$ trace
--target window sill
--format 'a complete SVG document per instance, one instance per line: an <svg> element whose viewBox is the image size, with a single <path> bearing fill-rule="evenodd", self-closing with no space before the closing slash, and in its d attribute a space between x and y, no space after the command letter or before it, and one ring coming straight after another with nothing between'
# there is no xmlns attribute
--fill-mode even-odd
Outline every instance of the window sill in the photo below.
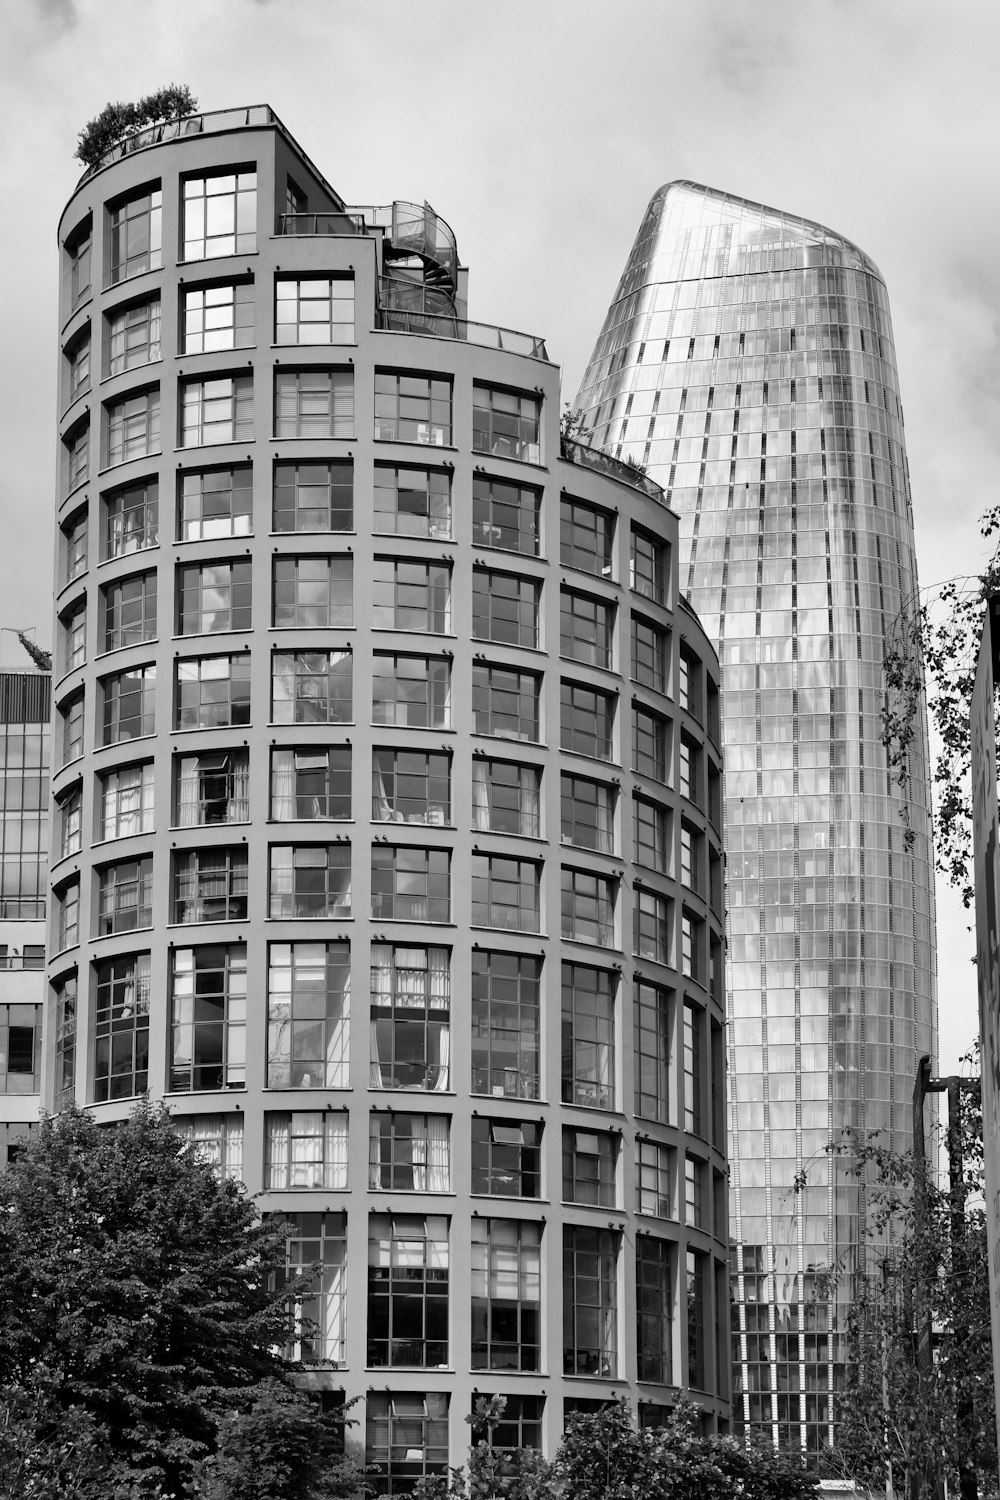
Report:
<svg viewBox="0 0 1000 1500"><path fill-rule="evenodd" d="M127 468L132 465L154 460L161 460L163 456L163 448L155 450L151 450L109 463L97 471L97 477L102 480L108 475Z"/></svg>
<svg viewBox="0 0 1000 1500"><path fill-rule="evenodd" d="M112 382L133 374L139 371L148 369L155 365L163 365L163 359L162 354L159 358L140 362L115 372L109 372L101 376L98 383L100 388L106 386Z"/></svg>
<svg viewBox="0 0 1000 1500"><path fill-rule="evenodd" d="M318 721L314 720L302 721L268 721L267 727L280 730L301 730L310 729L326 731L332 728L352 728L356 726L356 720L330 720Z"/></svg>
<svg viewBox="0 0 1000 1500"><path fill-rule="evenodd" d="M146 546L140 547L127 552L112 554L98 560L97 568L103 568L112 563L124 563L133 558L140 557L147 553L158 551L161 544L157 541Z"/></svg>
<svg viewBox="0 0 1000 1500"><path fill-rule="evenodd" d="M94 666L123 651L140 647L153 646L158 643L158 637L154 636L139 640L127 642L109 648L97 654L94 659Z"/></svg>
<svg viewBox="0 0 1000 1500"><path fill-rule="evenodd" d="M479 932L510 935L514 937L534 939L544 941L548 939L548 933L537 929L529 929L510 927L503 927L487 926L480 923L471 922L468 930Z"/></svg>
<svg viewBox="0 0 1000 1500"><path fill-rule="evenodd" d="M525 834L504 830L474 827L469 830L472 836L485 836L516 840L548 847L550 841L540 834Z"/></svg>
<svg viewBox="0 0 1000 1500"><path fill-rule="evenodd" d="M246 722L209 725L176 726L169 732L174 735L213 732L224 730L251 730L253 726L251 720Z"/></svg>
<svg viewBox="0 0 1000 1500"><path fill-rule="evenodd" d="M101 288L102 295L106 296L123 287L131 286L143 278L163 271L164 267L161 258L161 263L155 266L151 265L143 270L134 272L129 275L121 277L104 284Z"/></svg>
<svg viewBox="0 0 1000 1500"><path fill-rule="evenodd" d="M92 941L101 942L107 939L130 937L134 935L151 932L154 928L151 922L141 926L132 927L118 931L98 932Z"/></svg>

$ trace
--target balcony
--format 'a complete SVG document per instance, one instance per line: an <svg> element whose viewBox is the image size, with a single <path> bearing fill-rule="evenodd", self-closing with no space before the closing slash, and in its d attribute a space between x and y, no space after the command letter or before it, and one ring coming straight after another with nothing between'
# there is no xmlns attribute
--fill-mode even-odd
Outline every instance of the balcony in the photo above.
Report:
<svg viewBox="0 0 1000 1500"><path fill-rule="evenodd" d="M268 105L257 105L235 109L208 112L152 125L120 140L103 155L97 163L87 169L80 179L78 186L105 167L143 149L180 138L250 127L260 127L280 123Z"/></svg>
<svg viewBox="0 0 1000 1500"><path fill-rule="evenodd" d="M603 450L562 435L560 445L562 459L611 477L642 491L659 504L666 505L665 493L662 487L643 473L638 467L616 458Z"/></svg>

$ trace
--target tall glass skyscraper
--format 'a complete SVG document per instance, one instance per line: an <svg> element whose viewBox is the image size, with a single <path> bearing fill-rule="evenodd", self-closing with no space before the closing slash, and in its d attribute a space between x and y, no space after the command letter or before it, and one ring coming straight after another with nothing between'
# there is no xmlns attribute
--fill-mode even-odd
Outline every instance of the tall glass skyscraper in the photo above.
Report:
<svg viewBox="0 0 1000 1500"><path fill-rule="evenodd" d="M934 912L926 725L917 737L907 820L880 738L883 643L917 586L911 506L887 292L879 270L859 248L821 225L685 181L660 188L649 205L577 398L591 441L646 465L681 518L681 582L722 658L728 877L728 1035L736 1425L761 1427L783 1444L815 1449L832 1440L845 1351L843 1317L864 1252L865 1191L846 1156L828 1154L828 1143L875 1131L895 1148L909 1145L915 1058L935 1051Z"/></svg>

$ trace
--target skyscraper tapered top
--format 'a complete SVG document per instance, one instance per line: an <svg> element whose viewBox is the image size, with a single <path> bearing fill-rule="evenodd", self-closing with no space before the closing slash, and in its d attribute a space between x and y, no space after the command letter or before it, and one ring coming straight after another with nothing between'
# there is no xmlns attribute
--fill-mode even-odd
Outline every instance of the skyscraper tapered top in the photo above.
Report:
<svg viewBox="0 0 1000 1500"><path fill-rule="evenodd" d="M865 1265L865 1198L847 1157L827 1154L827 1146L874 1130L898 1149L909 1145L914 1061L935 1048L934 921L926 728L919 725L906 798L887 766L881 739L884 643L917 590L910 495L887 293L877 266L851 242L816 223L685 181L658 189L647 210L576 401L594 442L645 465L681 518L681 582L719 651L723 674L728 930L728 1037L736 1423L763 1426L776 1440L813 1449L833 1440L845 1355L843 1314Z"/></svg>

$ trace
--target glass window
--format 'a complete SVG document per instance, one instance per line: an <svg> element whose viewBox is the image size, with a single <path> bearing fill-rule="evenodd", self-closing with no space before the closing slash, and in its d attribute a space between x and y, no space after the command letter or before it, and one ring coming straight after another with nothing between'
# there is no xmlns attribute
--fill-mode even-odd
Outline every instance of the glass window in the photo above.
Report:
<svg viewBox="0 0 1000 1500"><path fill-rule="evenodd" d="M299 557L278 557L274 561L273 596L273 624L277 627L321 628L353 625L353 559L349 556L329 556L311 555Z"/></svg>
<svg viewBox="0 0 1000 1500"><path fill-rule="evenodd" d="M91 219L88 215L86 222L77 229L65 245L68 264L69 280L69 300L71 311L90 293L93 234Z"/></svg>
<svg viewBox="0 0 1000 1500"><path fill-rule="evenodd" d="M242 1114L203 1114L197 1115L174 1116L172 1123L176 1133L189 1142L198 1159L214 1168L220 1178L241 1181L243 1176L243 1149L244 1135Z"/></svg>
<svg viewBox="0 0 1000 1500"><path fill-rule="evenodd" d="M273 511L273 528L275 532L332 532L353 530L353 465L352 461L332 462L318 461L278 461L274 468Z"/></svg>
<svg viewBox="0 0 1000 1500"><path fill-rule="evenodd" d="M154 733L155 688L156 670L154 664L143 667L136 667L103 679L103 715L101 745L107 745Z"/></svg>
<svg viewBox="0 0 1000 1500"><path fill-rule="evenodd" d="M157 388L111 402L106 407L107 429L107 465L112 466L157 452L160 445L160 394Z"/></svg>
<svg viewBox="0 0 1000 1500"><path fill-rule="evenodd" d="M346 1354L347 1290L346 1213L291 1213L283 1216L288 1231L286 1283L296 1283L296 1289L288 1304L290 1337L281 1351L285 1359L305 1364L322 1363L326 1368L343 1366ZM309 1290L301 1291L301 1278L308 1278Z"/></svg>
<svg viewBox="0 0 1000 1500"><path fill-rule="evenodd" d="M619 1238L613 1231L566 1224L563 1230L564 1373L613 1378L617 1376L617 1261Z"/></svg>
<svg viewBox="0 0 1000 1500"><path fill-rule="evenodd" d="M220 351L237 348L253 347L255 340L254 317L254 288L251 281L182 289L183 319L182 354L187 355Z"/></svg>
<svg viewBox="0 0 1000 1500"><path fill-rule="evenodd" d="M247 979L246 948L241 943L183 948L173 950L171 983L172 1047L169 1087L171 1092L244 1088Z"/></svg>
<svg viewBox="0 0 1000 1500"><path fill-rule="evenodd" d="M671 913L672 902L662 894L642 888L636 888L633 893L633 950L636 955L663 964L670 963Z"/></svg>
<svg viewBox="0 0 1000 1500"><path fill-rule="evenodd" d="M251 564L248 559L179 567L177 575L178 621L179 634L186 635L250 629L252 621L251 600Z"/></svg>
<svg viewBox="0 0 1000 1500"><path fill-rule="evenodd" d="M633 992L633 1029L635 1084L634 1110L637 1115L666 1124L670 1124L670 1034L673 993L647 982L636 980Z"/></svg>
<svg viewBox="0 0 1000 1500"><path fill-rule="evenodd" d="M647 1139L636 1139L636 1212L667 1219L673 1218L672 1201L673 1149L661 1143Z"/></svg>
<svg viewBox="0 0 1000 1500"><path fill-rule="evenodd" d="M562 565L583 571L600 577L611 578L613 569L613 551L615 520L613 515L573 499L563 498L560 503L560 560Z"/></svg>
<svg viewBox="0 0 1000 1500"><path fill-rule="evenodd" d="M157 360L161 359L161 302L158 296L109 312L107 321L108 375L113 376Z"/></svg>
<svg viewBox="0 0 1000 1500"><path fill-rule="evenodd" d="M670 816L669 809L638 796L633 798L633 840L635 861L662 874L668 874L670 865L668 832Z"/></svg>
<svg viewBox="0 0 1000 1500"><path fill-rule="evenodd" d="M541 1225L533 1222L479 1217L472 1222L471 1306L472 1342L472 1369L535 1371L540 1369L540 1263Z"/></svg>
<svg viewBox="0 0 1000 1500"><path fill-rule="evenodd" d="M204 657L178 661L176 665L176 727L180 729L226 727L250 723L250 653L240 653L232 655Z"/></svg>
<svg viewBox="0 0 1000 1500"><path fill-rule="evenodd" d="M265 1114L266 1131L265 1188L272 1191L310 1189L343 1190L348 1186L348 1116L345 1110L277 1112Z"/></svg>
<svg viewBox="0 0 1000 1500"><path fill-rule="evenodd" d="M370 1481L376 1495L393 1496L410 1493L420 1479L446 1475L448 1458L448 1397L446 1393L372 1393L366 1397L366 1463L378 1469Z"/></svg>
<svg viewBox="0 0 1000 1500"><path fill-rule="evenodd" d="M404 750L374 749L373 755L372 821L443 825L451 823L450 754Z"/></svg>
<svg viewBox="0 0 1000 1500"><path fill-rule="evenodd" d="M180 484L178 533L181 540L210 539L250 535L252 531L253 491L251 465L242 465L228 468L191 471L182 474Z"/></svg>
<svg viewBox="0 0 1000 1500"><path fill-rule="evenodd" d="M618 1142L616 1137L605 1131L590 1131L564 1127L562 1134L562 1196L564 1202L612 1209L616 1204L616 1167Z"/></svg>
<svg viewBox="0 0 1000 1500"><path fill-rule="evenodd" d="M538 1099L540 1083L540 959L524 955L475 949L472 956L472 1090L473 1094Z"/></svg>
<svg viewBox="0 0 1000 1500"><path fill-rule="evenodd" d="M244 822L249 821L249 753L245 748L204 752L177 757L176 765L175 819L178 826L185 827Z"/></svg>
<svg viewBox="0 0 1000 1500"><path fill-rule="evenodd" d="M703 771L702 764L702 753L698 744L682 732L680 739L678 761L678 790L698 807L702 806Z"/></svg>
<svg viewBox="0 0 1000 1500"><path fill-rule="evenodd" d="M425 375L375 370L375 438L383 440L393 440L436 445L452 444L452 389L450 380Z"/></svg>
<svg viewBox="0 0 1000 1500"><path fill-rule="evenodd" d="M617 789L607 784L563 773L561 777L561 836L563 842L608 854L614 853L614 817Z"/></svg>
<svg viewBox="0 0 1000 1500"><path fill-rule="evenodd" d="M369 1367L444 1367L449 1363L448 1342L449 1245L446 1217L372 1214L369 1221L368 1337L367 1360Z"/></svg>
<svg viewBox="0 0 1000 1500"><path fill-rule="evenodd" d="M561 882L562 908L561 931L564 938L582 942L596 943L603 947L616 947L615 922L616 880L590 871L563 868Z"/></svg>
<svg viewBox="0 0 1000 1500"><path fill-rule="evenodd" d="M248 374L181 381L181 418L180 445L186 447L253 440L253 376Z"/></svg>
<svg viewBox="0 0 1000 1500"><path fill-rule="evenodd" d="M473 475L473 541L476 546L508 550L531 556L537 555L539 550L540 493L535 489L490 476Z"/></svg>
<svg viewBox="0 0 1000 1500"><path fill-rule="evenodd" d="M695 1228L707 1227L705 1183L705 1163L685 1154L684 1164L685 1170L685 1220L688 1225Z"/></svg>
<svg viewBox="0 0 1000 1500"><path fill-rule="evenodd" d="M256 201L257 179L255 170L241 170L207 177L186 179L183 183L183 259L190 261L256 251Z"/></svg>
<svg viewBox="0 0 1000 1500"><path fill-rule="evenodd" d="M376 725L394 725L416 728L446 729L451 727L451 663L448 659L375 652L373 663L373 695L372 718Z"/></svg>
<svg viewBox="0 0 1000 1500"><path fill-rule="evenodd" d="M633 705L632 718L632 753L633 769L638 773L665 784L667 783L669 721Z"/></svg>
<svg viewBox="0 0 1000 1500"><path fill-rule="evenodd" d="M565 681L561 682L561 732L560 745L563 750L605 760L613 759L613 731L616 699L614 695L576 683Z"/></svg>
<svg viewBox="0 0 1000 1500"><path fill-rule="evenodd" d="M631 622L631 674L634 680L649 688L662 693L667 692L667 673L669 637L667 632L633 614Z"/></svg>
<svg viewBox="0 0 1000 1500"><path fill-rule="evenodd" d="M538 646L538 626L541 585L538 581L509 574L477 568L473 570L473 637L532 649Z"/></svg>
<svg viewBox="0 0 1000 1500"><path fill-rule="evenodd" d="M512 1452L525 1448L542 1449L542 1425L545 1397L541 1396L511 1395L503 1396L504 1404L502 1415L483 1432L476 1440L486 1442L491 1450L497 1452ZM474 1408L493 1399L492 1393L481 1393L475 1398Z"/></svg>
<svg viewBox="0 0 1000 1500"><path fill-rule="evenodd" d="M151 854L104 867L99 873L98 936L104 936L149 927L152 921L152 883L153 863Z"/></svg>
<svg viewBox="0 0 1000 1500"><path fill-rule="evenodd" d="M448 563L434 564L396 558L376 557L374 561L373 625L377 628L444 634L451 629L451 569Z"/></svg>
<svg viewBox="0 0 1000 1500"><path fill-rule="evenodd" d="M560 655L591 666L610 669L612 665L615 612L614 604L562 589L560 596Z"/></svg>
<svg viewBox="0 0 1000 1500"><path fill-rule="evenodd" d="M446 948L373 943L371 951L371 1040L370 1087L400 1090L444 1091L449 1088L450 1020L450 954Z"/></svg>
<svg viewBox="0 0 1000 1500"><path fill-rule="evenodd" d="M218 847L180 852L174 855L172 920L180 925L230 920L245 920L248 913L248 854L245 845L232 848Z"/></svg>
<svg viewBox="0 0 1000 1500"><path fill-rule="evenodd" d="M31 1004L0 1004L0 1095L24 1095L38 1092L40 1085L42 1019L42 1007Z"/></svg>
<svg viewBox="0 0 1000 1500"><path fill-rule="evenodd" d="M444 471L406 466L376 465L374 473L374 501L373 530L377 533L432 538L449 538L451 534L451 508L450 475Z"/></svg>
<svg viewBox="0 0 1000 1500"><path fill-rule="evenodd" d="M564 962L562 969L562 1102L609 1110L615 1108L615 977L610 971Z"/></svg>
<svg viewBox="0 0 1000 1500"><path fill-rule="evenodd" d="M109 282L113 285L127 278L162 266L162 191L156 187L127 199L108 210L109 258Z"/></svg>
<svg viewBox="0 0 1000 1500"><path fill-rule="evenodd" d="M352 437L354 432L354 378L352 370L330 370L313 367L307 370L275 372L275 438L323 438Z"/></svg>
<svg viewBox="0 0 1000 1500"><path fill-rule="evenodd" d="M538 396L474 384L473 391L473 451L535 463L540 463L539 431L541 400Z"/></svg>
<svg viewBox="0 0 1000 1500"><path fill-rule="evenodd" d="M450 895L449 850L417 848L409 846L374 845L372 849L372 917L376 920L395 920L425 922L450 922Z"/></svg>
<svg viewBox="0 0 1000 1500"><path fill-rule="evenodd" d="M64 350L67 363L68 401L72 402L90 388L91 340L89 326Z"/></svg>
<svg viewBox="0 0 1000 1500"><path fill-rule="evenodd" d="M351 847L347 842L331 845L272 845L270 851L269 916L273 918L338 919L349 918L351 914Z"/></svg>
<svg viewBox="0 0 1000 1500"><path fill-rule="evenodd" d="M385 1191L449 1192L451 1188L450 1152L450 1119L444 1115L409 1114L391 1110L384 1112L372 1112L369 1117L369 1189Z"/></svg>
<svg viewBox="0 0 1000 1500"><path fill-rule="evenodd" d="M57 904L57 922L56 951L61 952L79 942L79 922L80 880L76 879L67 883L55 892Z"/></svg>
<svg viewBox="0 0 1000 1500"><path fill-rule="evenodd" d="M147 763L113 768L100 776L100 818L101 838L105 840L130 836L136 833L152 831L154 803L153 788L153 763Z"/></svg>
<svg viewBox="0 0 1000 1500"><path fill-rule="evenodd" d="M87 513L84 509L71 518L62 529L65 539L65 556L66 560L65 579L67 583L87 570Z"/></svg>
<svg viewBox="0 0 1000 1500"><path fill-rule="evenodd" d="M539 767L476 757L473 761L473 825L476 830L498 832L538 838L540 831L540 794L541 772Z"/></svg>
<svg viewBox="0 0 1000 1500"><path fill-rule="evenodd" d="M630 587L639 595L662 605L667 602L667 594L669 551L667 545L646 533L633 528L631 535L630 566Z"/></svg>
<svg viewBox="0 0 1000 1500"><path fill-rule="evenodd" d="M56 1096L64 1105L72 1102L74 1096L76 1052L76 1023L78 980L75 971L52 985L55 1004L55 1082Z"/></svg>
<svg viewBox="0 0 1000 1500"><path fill-rule="evenodd" d="M704 932L704 923L685 909L681 916L681 968L684 975L700 983L704 981L704 956L703 952Z"/></svg>
<svg viewBox="0 0 1000 1500"><path fill-rule="evenodd" d="M537 674L517 671L497 666L473 664L473 702L475 734L537 742L539 738L539 703L541 678Z"/></svg>
<svg viewBox="0 0 1000 1500"><path fill-rule="evenodd" d="M539 1198L542 1123L490 1118L474 1114L472 1121L472 1193L517 1198Z"/></svg>
<svg viewBox="0 0 1000 1500"><path fill-rule="evenodd" d="M306 723L349 723L353 721L352 656L350 651L312 651L274 652L272 656L272 722L279 724Z"/></svg>
<svg viewBox="0 0 1000 1500"><path fill-rule="evenodd" d="M107 493L104 498L105 520L105 556L110 559L158 545L158 483L156 479L143 479Z"/></svg>
<svg viewBox="0 0 1000 1500"><path fill-rule="evenodd" d="M541 865L536 861L516 859L498 855L473 853L471 863L472 909L471 921L474 925L526 932L538 932L540 928L540 889Z"/></svg>
<svg viewBox="0 0 1000 1500"><path fill-rule="evenodd" d="M145 1091L148 1086L150 954L145 953L118 957L100 962L95 967L95 1049L93 1095L95 1102L132 1097Z"/></svg>
<svg viewBox="0 0 1000 1500"><path fill-rule="evenodd" d="M351 746L317 746L275 749L271 752L271 819L282 822L321 820L345 820L351 818Z"/></svg>
<svg viewBox="0 0 1000 1500"><path fill-rule="evenodd" d="M268 1088L347 1088L349 1079L350 947L347 942L300 942L269 945L268 998L267 1084Z"/></svg>
<svg viewBox="0 0 1000 1500"><path fill-rule="evenodd" d="M637 1379L664 1385L673 1384L672 1359L672 1334L673 1286L672 1245L666 1241L646 1235L636 1238L636 1318Z"/></svg>
<svg viewBox="0 0 1000 1500"><path fill-rule="evenodd" d="M687 1346L688 1383L693 1389L702 1390L706 1388L706 1370L705 1366L706 1344L705 1336L708 1256L703 1253L687 1249L685 1262L686 1274Z"/></svg>
<svg viewBox="0 0 1000 1500"><path fill-rule="evenodd" d="M102 592L103 604L103 648L105 652L155 639L157 624L157 584L155 571L125 578L107 586Z"/></svg>
<svg viewBox="0 0 1000 1500"><path fill-rule="evenodd" d="M684 1130L694 1134L704 1135L706 1122L704 1116L704 1092L702 1074L704 1011L691 1003L685 1001L683 1013Z"/></svg>
<svg viewBox="0 0 1000 1500"><path fill-rule="evenodd" d="M696 892L700 891L702 884L701 872L703 857L703 835L682 820L680 835L680 873L681 883L689 889Z"/></svg>
<svg viewBox="0 0 1000 1500"><path fill-rule="evenodd" d="M354 322L354 276L288 278L279 276L276 283L276 313L275 342L279 345L308 345L353 343L355 339Z"/></svg>
<svg viewBox="0 0 1000 1500"><path fill-rule="evenodd" d="M77 784L64 794L56 803L59 819L60 830L58 858L63 858L71 854L79 852L82 846L82 788Z"/></svg>
<svg viewBox="0 0 1000 1500"><path fill-rule="evenodd" d="M67 494L86 481L89 475L89 447L90 429L88 415L65 436L64 445L66 456Z"/></svg>
<svg viewBox="0 0 1000 1500"><path fill-rule="evenodd" d="M68 673L86 661L86 608L85 601L79 601L69 612L60 616L59 625L60 644L59 657L62 673Z"/></svg>

